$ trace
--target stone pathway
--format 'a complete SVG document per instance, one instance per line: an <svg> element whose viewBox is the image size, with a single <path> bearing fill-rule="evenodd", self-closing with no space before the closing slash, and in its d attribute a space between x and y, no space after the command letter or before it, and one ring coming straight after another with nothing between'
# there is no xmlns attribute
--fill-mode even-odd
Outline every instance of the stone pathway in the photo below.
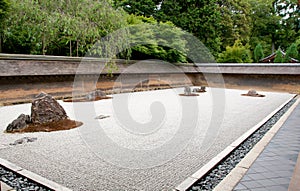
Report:
<svg viewBox="0 0 300 191"><path fill-rule="evenodd" d="M297 164L300 160L298 158L300 151L300 104L295 109L291 115L278 132L260 155L253 164L238 184L234 189L234 191L282 191L293 190L290 184L293 183L292 178L299 177L300 172L295 171L296 162Z"/></svg>

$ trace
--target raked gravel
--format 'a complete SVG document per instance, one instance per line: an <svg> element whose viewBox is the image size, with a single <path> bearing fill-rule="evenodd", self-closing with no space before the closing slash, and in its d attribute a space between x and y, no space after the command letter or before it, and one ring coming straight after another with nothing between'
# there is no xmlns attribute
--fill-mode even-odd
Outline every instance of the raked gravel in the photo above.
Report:
<svg viewBox="0 0 300 191"><path fill-rule="evenodd" d="M173 90L162 90L114 95L112 99L98 101L94 103L66 103L59 101L65 109L70 118L82 121L84 125L76 129L46 133L7 134L3 132L8 124L21 113L30 114L30 104L25 104L10 106L0 107L0 157L37 174L74 190L160 190L169 190L175 187L209 161L245 132L258 123L275 109L294 96L293 94L283 93L259 92L267 97L252 97L240 96L245 90L215 89L207 88L207 92L195 97L183 97L177 95L183 92L183 88ZM121 118L115 110L127 108L132 120L142 125L154 118L159 117L160 111L156 109L165 108L166 113L158 127L149 133L141 134L124 129ZM198 118L198 122L189 140L179 139L164 152L148 155L147 151L151 152L168 144L180 129L180 121L185 127ZM193 99L197 101L196 109L181 108L181 100L187 100ZM24 137L36 137L37 141L21 144L9 145ZM194 111L198 112L197 118L190 119L189 117L182 121L182 111L192 117ZM122 102L118 103L118 96L128 97L128 104L122 106ZM134 158L134 153L141 150L145 151L145 155L138 155ZM108 139L99 139L99 132L104 133ZM94 119L100 115L111 116L104 119ZM92 111L88 111L87 105L92 105ZM212 112L218 112L217 116L211 117ZM183 131L180 136L184 138L187 134ZM211 98L217 93L221 97ZM132 162L132 168L125 166ZM209 139L205 139L205 135L210 135ZM123 152L125 148L131 152ZM186 145L180 151L181 145ZM220 123L214 124L218 119ZM132 158L133 162L127 159ZM150 107L151 103L154 108ZM151 108L153 112L151 116Z"/></svg>

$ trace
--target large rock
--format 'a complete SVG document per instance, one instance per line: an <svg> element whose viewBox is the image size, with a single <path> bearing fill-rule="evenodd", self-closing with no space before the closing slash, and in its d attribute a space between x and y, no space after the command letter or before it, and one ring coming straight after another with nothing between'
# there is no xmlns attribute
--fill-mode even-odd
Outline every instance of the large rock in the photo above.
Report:
<svg viewBox="0 0 300 191"><path fill-rule="evenodd" d="M60 121L65 119L69 119L65 111L61 105L51 96L45 93L42 93L35 97L37 98L32 102L31 111L31 119L32 123L37 124L42 124Z"/></svg>
<svg viewBox="0 0 300 191"><path fill-rule="evenodd" d="M31 123L30 117L29 115L21 114L20 116L7 126L6 131L7 132L11 132L19 130L26 128L29 123Z"/></svg>

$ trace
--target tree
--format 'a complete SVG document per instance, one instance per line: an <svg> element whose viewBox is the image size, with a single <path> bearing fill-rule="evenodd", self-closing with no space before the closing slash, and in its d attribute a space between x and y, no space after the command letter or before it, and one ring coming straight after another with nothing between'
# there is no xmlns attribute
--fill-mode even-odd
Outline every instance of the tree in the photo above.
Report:
<svg viewBox="0 0 300 191"><path fill-rule="evenodd" d="M254 60L257 64L263 57L264 59L264 56L263 49L261 44L259 44L255 47L254 52Z"/></svg>
<svg viewBox="0 0 300 191"><path fill-rule="evenodd" d="M0 24L1 22L0 31L0 54L2 51L3 31L4 28L3 21L7 15L9 10L10 5L8 0L0 0Z"/></svg>
<svg viewBox="0 0 300 191"><path fill-rule="evenodd" d="M203 1L195 0L189 0L188 3L184 0L165 0L161 2L161 7L156 16L156 18L161 21L170 21L187 32L191 33L195 36L202 42L212 51L215 56L219 53L220 49L221 42L220 25L221 17L216 0L201 0Z"/></svg>
<svg viewBox="0 0 300 191"><path fill-rule="evenodd" d="M218 62L223 63L250 63L252 62L250 50L248 45L243 45L240 40L236 40L233 46L228 46L226 47L226 51L223 51L219 56Z"/></svg>
<svg viewBox="0 0 300 191"><path fill-rule="evenodd" d="M297 0L274 0L274 5L276 13L281 17L281 21L282 28L279 33L280 37L279 40L280 46L284 47L282 48L287 48L290 44L296 41L298 36L299 36L300 24L300 2Z"/></svg>
<svg viewBox="0 0 300 191"><path fill-rule="evenodd" d="M153 16L155 15L161 0L115 0L114 4L118 7L122 7L124 10L130 14L134 14L140 16L144 16L148 17Z"/></svg>
<svg viewBox="0 0 300 191"><path fill-rule="evenodd" d="M270 54L274 52L275 52L276 48L280 46L280 42L277 41L280 39L279 31L280 32L282 28L281 24L281 18L276 12L274 5L274 0L248 0L251 6L251 15L250 13L252 29L249 43L251 47L251 51L252 49L253 51L257 44L261 44L266 52L266 54Z"/></svg>
<svg viewBox="0 0 300 191"><path fill-rule="evenodd" d="M218 0L219 9L222 17L221 24L221 28L220 28L222 35L222 46L224 50L226 46L231 46L235 40L239 39L244 43L248 43L252 27L251 22L251 17L249 16L251 11L250 3L248 1L232 0Z"/></svg>
<svg viewBox="0 0 300 191"><path fill-rule="evenodd" d="M278 49L276 52L276 56L274 60L274 63L282 63L284 58L283 57L283 53L282 55L281 49Z"/></svg>
<svg viewBox="0 0 300 191"><path fill-rule="evenodd" d="M102 37L117 29L127 25L126 18L126 13L120 9L114 10L107 1L103 0L99 1L89 0L74 0L71 4L69 0L51 0L53 1L43 0L36 1L28 0L11 0L13 12L7 18L4 23L6 27L3 29L5 47L5 51L11 53L40 54L69 55L83 56L87 50L95 44Z"/></svg>
<svg viewBox="0 0 300 191"><path fill-rule="evenodd" d="M298 54L298 58L296 59L300 60L300 36L299 36L295 43L297 47Z"/></svg>
<svg viewBox="0 0 300 191"><path fill-rule="evenodd" d="M125 29L127 33L127 37L125 40L130 43L127 49L131 52L130 59L158 59L174 63L175 62L187 62L187 56L186 41L184 38L184 32L179 28L175 26L170 22L160 22L156 21L153 17L146 17L142 16L130 15L128 18L129 27ZM109 40L107 44L111 44ZM102 46L106 48L106 45ZM126 45L126 42L123 43Z"/></svg>
<svg viewBox="0 0 300 191"><path fill-rule="evenodd" d="M9 1L7 0L0 0L0 21L2 21L7 14L8 13L9 5Z"/></svg>
<svg viewBox="0 0 300 191"><path fill-rule="evenodd" d="M291 46L289 46L286 52L286 54L284 58L283 62L287 63L290 62L291 58L298 58L298 54L297 45L294 43L292 43Z"/></svg>

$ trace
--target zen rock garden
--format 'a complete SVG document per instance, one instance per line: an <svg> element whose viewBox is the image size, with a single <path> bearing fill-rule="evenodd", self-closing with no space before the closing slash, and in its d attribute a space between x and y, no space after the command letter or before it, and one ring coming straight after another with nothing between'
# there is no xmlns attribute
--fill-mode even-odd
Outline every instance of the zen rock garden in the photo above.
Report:
<svg viewBox="0 0 300 191"><path fill-rule="evenodd" d="M45 132L71 129L82 125L83 123L72 120L70 120L65 111L63 107L50 95L43 92L36 96L36 97L33 101L31 107L31 115L22 114L8 125L5 132L9 133L24 132L36 132L41 131Z"/></svg>

